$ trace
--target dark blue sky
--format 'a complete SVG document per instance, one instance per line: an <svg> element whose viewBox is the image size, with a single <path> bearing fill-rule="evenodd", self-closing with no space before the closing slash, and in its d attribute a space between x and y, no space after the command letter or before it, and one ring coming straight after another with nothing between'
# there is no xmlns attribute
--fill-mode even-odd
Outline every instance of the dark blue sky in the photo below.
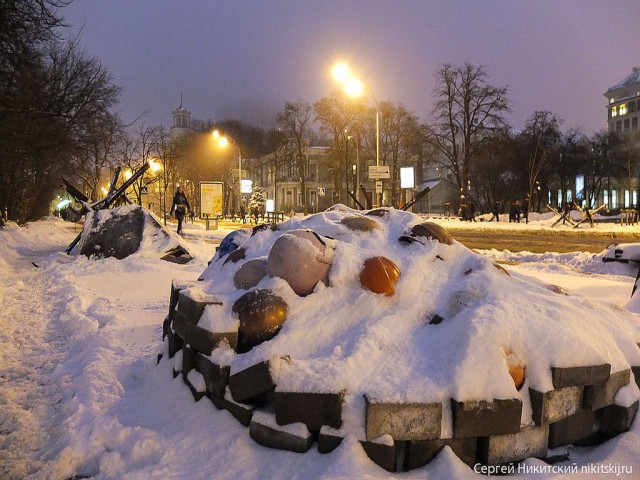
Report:
<svg viewBox="0 0 640 480"><path fill-rule="evenodd" d="M105 64L123 90L118 110L127 122L143 114L144 124L171 126L171 111L179 105L182 90L184 106L192 111L193 118L221 120L236 117L261 127L271 128L274 114L288 101L315 102L337 88L329 72L336 59L347 59L373 89L379 99L402 103L423 121L428 120L433 103L434 74L442 63L462 64L466 62L485 65L491 84L508 87L513 111L508 120L518 130L535 110L551 110L565 120L564 129L579 128L591 133L606 128L606 99L602 94L640 65L640 35L637 27L640 16L640 0L446 1L304 1L108 0L78 0L62 11L75 33L82 28L81 45Z"/></svg>

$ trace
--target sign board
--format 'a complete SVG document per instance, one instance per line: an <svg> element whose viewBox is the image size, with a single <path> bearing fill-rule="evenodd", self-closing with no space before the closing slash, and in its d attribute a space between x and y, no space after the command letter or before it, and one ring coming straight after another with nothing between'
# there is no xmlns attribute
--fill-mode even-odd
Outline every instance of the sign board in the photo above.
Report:
<svg viewBox="0 0 640 480"><path fill-rule="evenodd" d="M400 174L401 188L415 188L414 173L414 167L401 167L400 170Z"/></svg>
<svg viewBox="0 0 640 480"><path fill-rule="evenodd" d="M383 182L381 181L376 181L375 184L375 190L376 194L382 194L383 192Z"/></svg>
<svg viewBox="0 0 640 480"><path fill-rule="evenodd" d="M247 194L252 193L253 189L252 185L252 181L248 179L243 179L241 180L240 191L241 193L245 193Z"/></svg>
<svg viewBox="0 0 640 480"><path fill-rule="evenodd" d="M320 197L324 197L326 194L326 188L324 187L321 187L317 188L317 195Z"/></svg>
<svg viewBox="0 0 640 480"><path fill-rule="evenodd" d="M222 182L209 182L203 181L199 183L200 203L200 218L213 217L217 215L222 215L223 211L223 191L224 187Z"/></svg>
<svg viewBox="0 0 640 480"><path fill-rule="evenodd" d="M266 212L274 212L275 210L275 203L273 199L266 199L265 204L266 209L265 207Z"/></svg>
<svg viewBox="0 0 640 480"><path fill-rule="evenodd" d="M369 166L369 179L390 179L390 171L389 166Z"/></svg>

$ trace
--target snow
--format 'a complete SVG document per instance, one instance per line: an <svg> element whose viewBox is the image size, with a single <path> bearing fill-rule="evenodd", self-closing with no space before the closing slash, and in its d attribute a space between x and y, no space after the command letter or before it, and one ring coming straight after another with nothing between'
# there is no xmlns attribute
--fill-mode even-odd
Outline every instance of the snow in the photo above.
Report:
<svg viewBox="0 0 640 480"><path fill-rule="evenodd" d="M233 286L232 276L242 264L207 263L214 255L213 239L220 241L229 231L209 231L187 224L185 229L194 261L184 265L165 262L143 252L119 261L111 258L99 260L64 255L64 250L77 233L69 223L50 219L19 227L10 223L0 233L0 448L0 478L66 479L75 476L98 478L423 478L480 478L446 447L431 464L411 472L390 474L370 462L357 441L365 403L359 395L350 395L345 406L343 432L349 433L339 448L325 456L312 449L304 455L269 449L252 442L247 431L228 412L216 410L207 398L196 402L180 377L173 379L171 370L180 366L181 354L156 364L158 354L167 351L162 341L162 321L167 313L171 282L193 282L202 274L201 289L224 302L204 310L213 328L222 308L228 321L233 302L244 293ZM403 245L396 241L408 223L416 221L414 216L397 211L384 228L370 233L350 231L338 220L351 212L338 210L309 217L296 217L283 228L310 228L338 240L328 288L320 283L309 297L299 298L282 279L264 278L257 288L271 288L290 305L287 321L277 337L241 356L224 347L213 351L212 359L236 371L273 355L290 355L293 361L277 364L278 388L311 391L366 391L383 400L424 400L449 398L511 398L525 393L528 386L549 390L548 366L612 363L612 373L640 363L640 316L626 309L637 268L629 264L603 263L600 256L579 252L568 254L541 254L483 251L479 256L459 245L419 244ZM567 465L614 464L634 466L631 478L640 470L640 422L636 419L630 431L596 447L571 448ZM402 272L394 297L377 295L359 288L357 274L364 258L382 252L397 263ZM455 238L455 228L547 229L554 218L532 219L530 224L442 221ZM280 232L263 231L247 240L247 259L266 256ZM518 393L505 370L508 354L517 355L527 366L527 385ZM632 384L619 391L617 400L628 405L638 398L638 387ZM439 326L424 323L435 312L445 318ZM493 261L502 261L510 277L493 267ZM451 429L445 402L443 432ZM524 475L520 478L555 478L553 474ZM202 388L202 379L194 374L192 381ZM614 232L624 227L597 225ZM526 465L545 465L537 460L527 460ZM533 345L528 338L546 339ZM532 412L524 408L523 422Z"/></svg>

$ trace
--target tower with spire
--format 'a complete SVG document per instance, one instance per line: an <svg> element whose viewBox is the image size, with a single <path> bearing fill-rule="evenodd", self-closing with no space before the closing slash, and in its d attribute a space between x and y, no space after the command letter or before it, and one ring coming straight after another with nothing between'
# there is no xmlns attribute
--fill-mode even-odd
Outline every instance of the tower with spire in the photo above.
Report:
<svg viewBox="0 0 640 480"><path fill-rule="evenodd" d="M180 106L172 112L173 116L173 124L170 129L170 134L174 138L187 131L191 128L191 111L183 108L182 93L181 91L180 98Z"/></svg>

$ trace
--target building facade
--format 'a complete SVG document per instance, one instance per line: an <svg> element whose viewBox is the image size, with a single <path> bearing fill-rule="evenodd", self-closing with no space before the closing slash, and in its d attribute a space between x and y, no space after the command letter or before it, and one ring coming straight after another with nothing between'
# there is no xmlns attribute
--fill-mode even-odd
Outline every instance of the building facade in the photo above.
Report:
<svg viewBox="0 0 640 480"><path fill-rule="evenodd" d="M608 89L604 94L608 100L607 113L608 111L608 125L609 131L614 131L621 134L633 134L639 132L640 102L640 67L634 67L631 74L617 84Z"/></svg>

